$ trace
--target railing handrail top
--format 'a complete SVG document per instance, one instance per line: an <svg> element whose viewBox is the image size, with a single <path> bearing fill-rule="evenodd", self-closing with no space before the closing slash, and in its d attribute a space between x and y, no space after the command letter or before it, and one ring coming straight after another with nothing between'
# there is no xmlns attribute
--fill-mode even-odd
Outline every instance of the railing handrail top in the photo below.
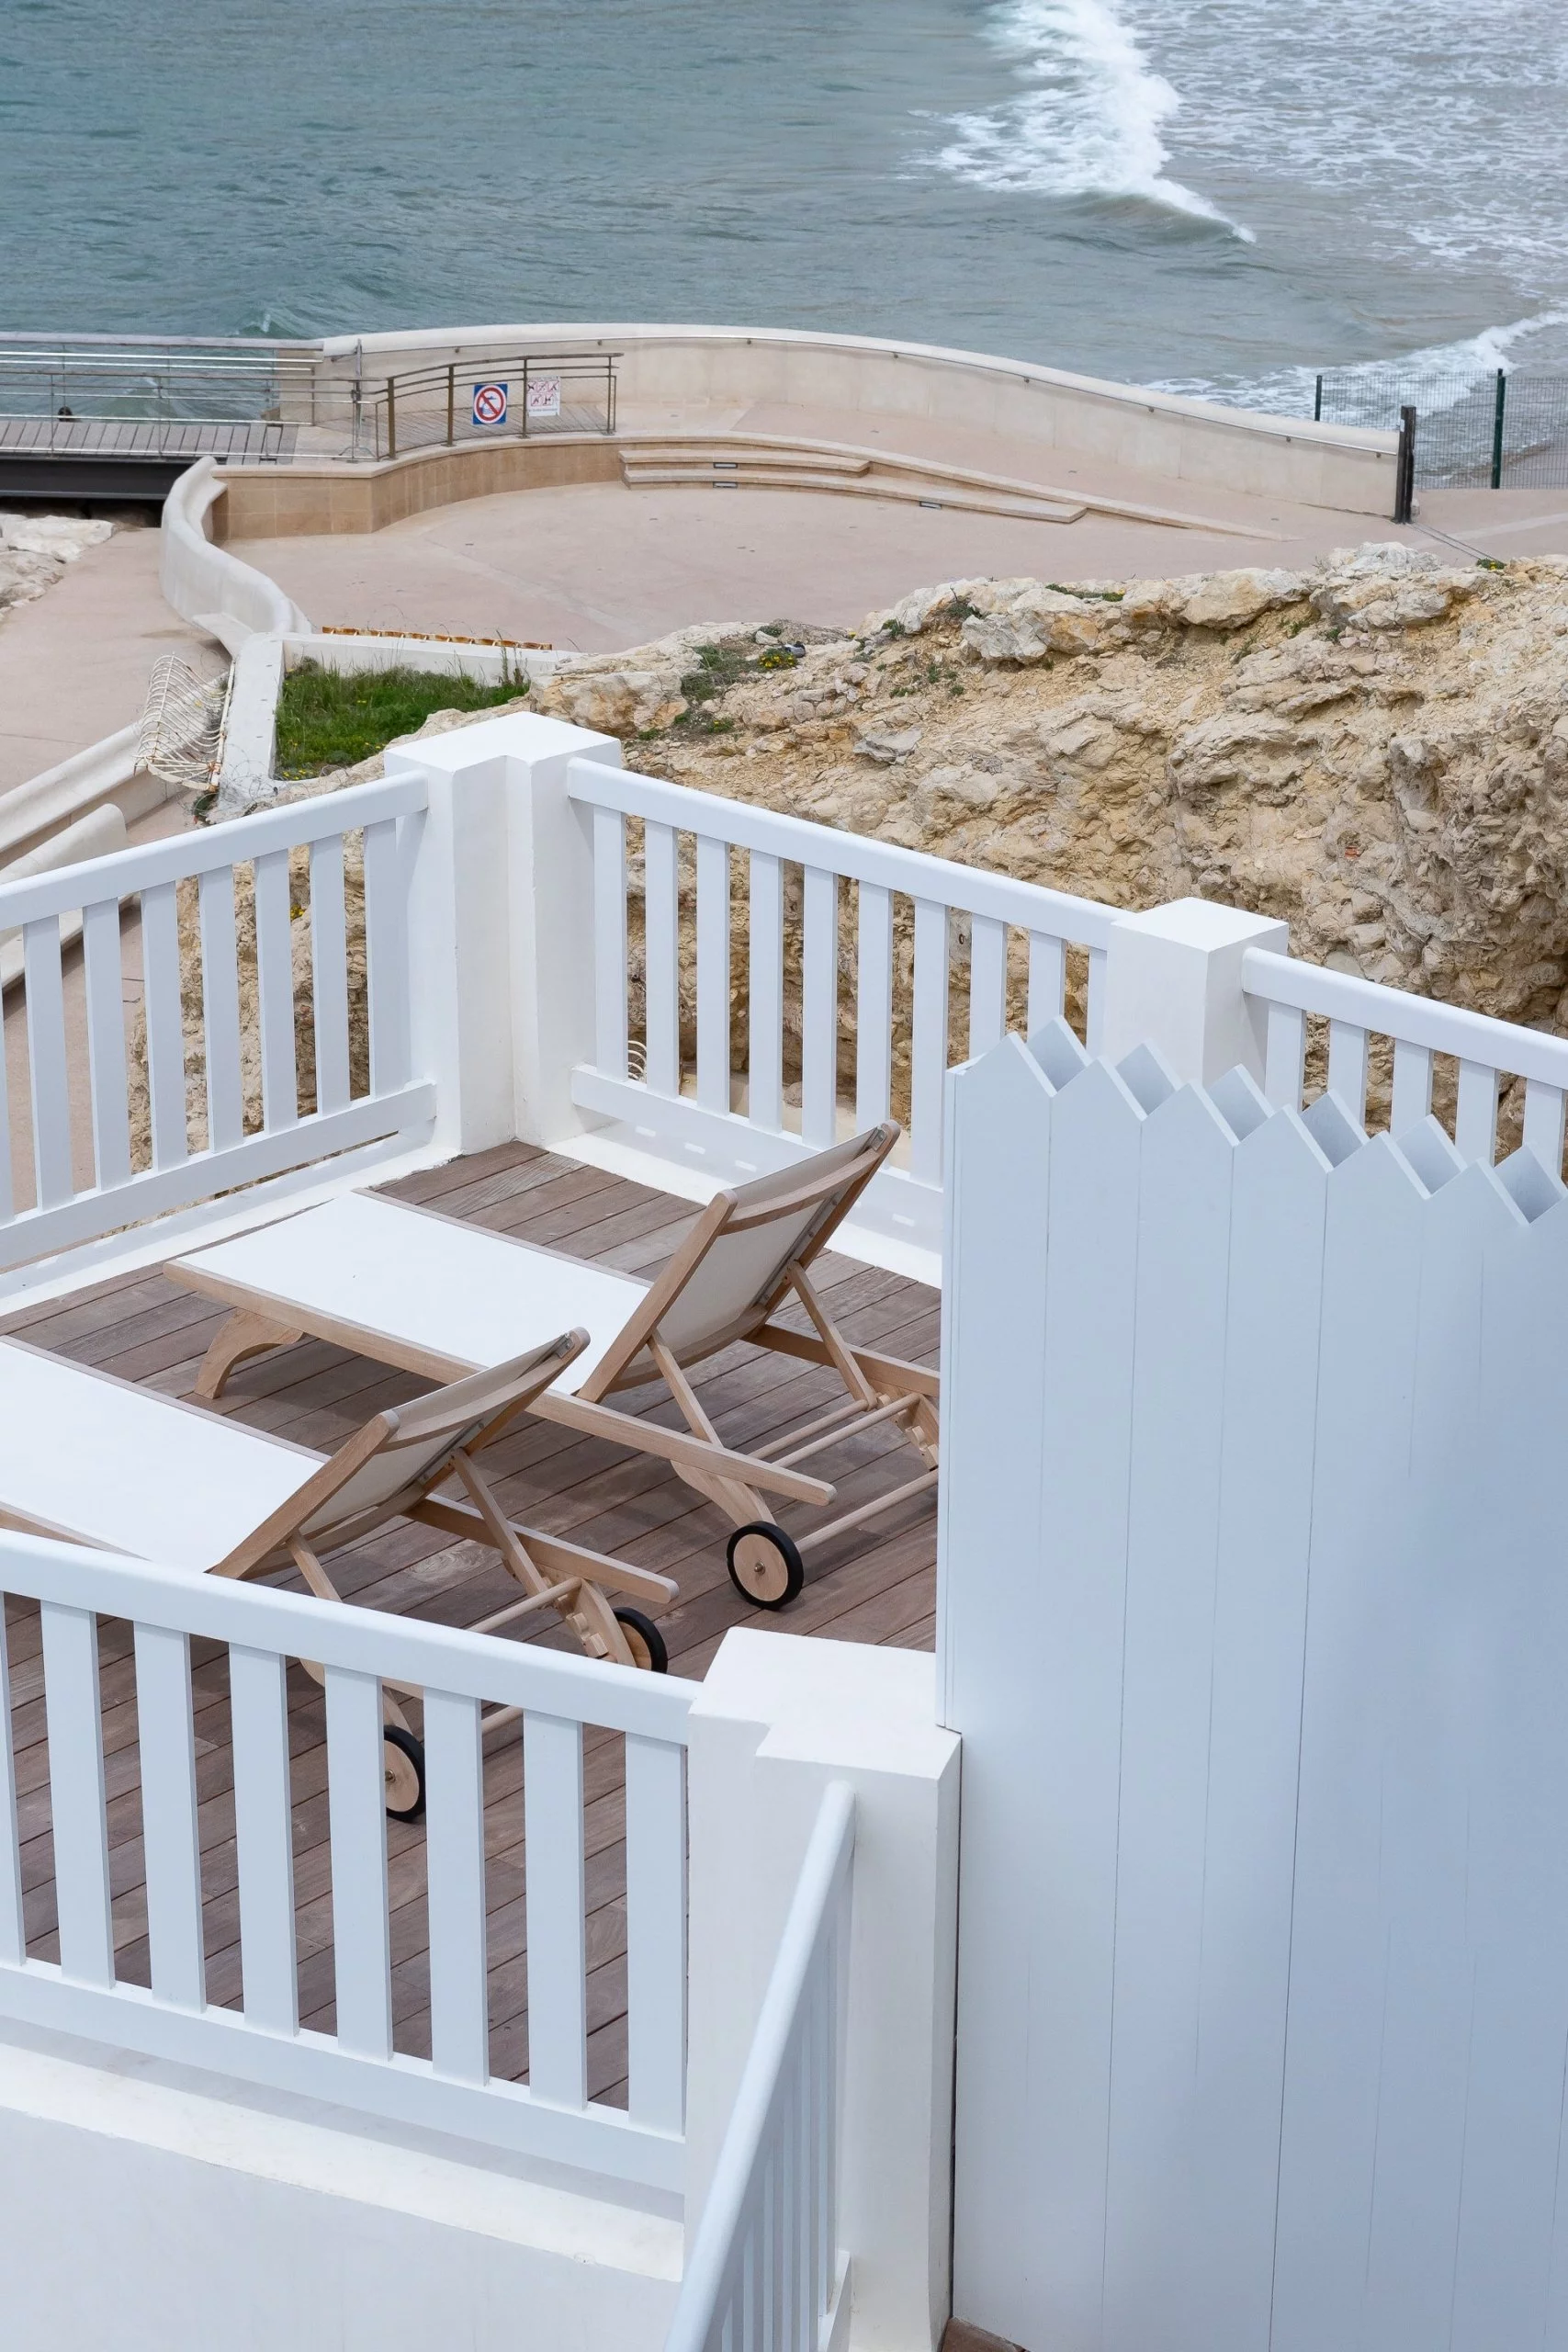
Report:
<svg viewBox="0 0 1568 2352"><path fill-rule="evenodd" d="M673 1745L685 1745L687 1715L700 1684L368 1609L170 1568L79 1545L0 1530L0 1591L288 1657L305 1656L323 1665L598 1726Z"/></svg>
<svg viewBox="0 0 1568 2352"><path fill-rule="evenodd" d="M130 847L8 884L0 879L0 928L6 929L249 860L256 856L335 837L369 823L423 809L428 800L428 778L418 772L374 781Z"/></svg>
<svg viewBox="0 0 1568 2352"><path fill-rule="evenodd" d="M1260 948L1248 948L1243 953L1243 990L1262 1000L1391 1036L1399 1041L1568 1090L1568 1040L1465 1008L1451 1005Z"/></svg>
<svg viewBox="0 0 1568 2352"><path fill-rule="evenodd" d="M1026 929L1064 935L1078 945L1102 950L1123 910L1020 879L815 822L576 756L569 766L567 790L570 798L785 860L832 871L841 876Z"/></svg>
<svg viewBox="0 0 1568 2352"><path fill-rule="evenodd" d="M529 365L543 359L549 371L578 364L592 364L595 369L604 369L625 355L622 351L559 352L520 351L483 354L480 358L460 357L408 370L389 369L382 376L368 376L362 379L367 387L380 386L382 392L388 380L400 386L425 381L444 384L454 372L482 377L485 371L516 364Z"/></svg>

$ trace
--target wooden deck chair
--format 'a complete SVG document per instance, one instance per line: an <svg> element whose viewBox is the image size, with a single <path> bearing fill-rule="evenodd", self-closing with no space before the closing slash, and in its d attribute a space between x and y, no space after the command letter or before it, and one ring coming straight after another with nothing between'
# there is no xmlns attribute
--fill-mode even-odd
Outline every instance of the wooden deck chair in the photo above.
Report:
<svg viewBox="0 0 1568 2352"><path fill-rule="evenodd" d="M898 1128L886 1124L779 1172L716 1194L653 1284L374 1193L351 1193L170 1263L170 1278L233 1309L209 1348L193 1394L216 1400L234 1366L249 1355L311 1335L439 1380L497 1359L564 1319L588 1327L592 1342L570 1371L532 1400L531 1411L581 1433L662 1457L732 1521L728 1566L738 1589L761 1607L782 1608L802 1589L805 1553L933 1487L938 1474L938 1382L934 1372L850 1344L812 1282L810 1269L897 1142ZM843 1400L751 1453L723 1446L689 1376L702 1363L739 1340L834 1370L844 1387ZM835 1490L803 1466L851 1434L881 1423L898 1432L919 1455L919 1473L876 1499L792 1536L775 1522L769 1498L828 1507ZM674 1430L611 1404L610 1398L654 1380L666 1384L686 1427ZM773 1318L793 1298L803 1307L810 1329L792 1331Z"/></svg>
<svg viewBox="0 0 1568 2352"><path fill-rule="evenodd" d="M572 1628L588 1655L661 1670L668 1661L657 1626L637 1607L612 1607L604 1588L660 1607L676 1592L672 1581L511 1522L475 1457L585 1347L586 1334L571 1330L543 1347L373 1417L330 1457L15 1340L0 1341L0 1526L93 1544L193 1575L248 1577L292 1564L309 1589L328 1601L340 1599L321 1557L400 1516L420 1520L496 1550L524 1594L472 1629L490 1632L551 1610ZM423 1753L395 1698L385 1695L389 1812L413 1820L423 1809ZM434 1490L456 1476L468 1500L440 1498ZM489 1729L516 1712L497 1708L483 1719Z"/></svg>

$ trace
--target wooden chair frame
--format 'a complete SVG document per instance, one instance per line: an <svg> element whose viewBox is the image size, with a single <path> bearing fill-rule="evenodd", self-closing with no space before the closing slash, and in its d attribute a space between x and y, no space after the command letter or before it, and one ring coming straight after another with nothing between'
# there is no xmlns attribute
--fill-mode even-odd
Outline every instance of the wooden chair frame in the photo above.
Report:
<svg viewBox="0 0 1568 2352"><path fill-rule="evenodd" d="M803 1554L935 1487L939 1458L939 1376L929 1369L856 1346L840 1331L811 1278L811 1268L889 1155L901 1131L886 1122L786 1170L716 1194L577 1392L543 1387L527 1409L576 1432L664 1458L689 1485L716 1505L758 1553ZM688 1375L693 1367L740 1341L836 1371L845 1389L844 1402L750 1453L724 1447ZM170 1276L231 1306L231 1313L209 1348L192 1395L214 1402L234 1367L246 1357L311 1335L440 1378L455 1367L396 1340L308 1309L175 1261ZM890 1492L790 1538L773 1524L769 1497L825 1508L834 1500L834 1487L802 1466L859 1431L878 1425L890 1426L917 1451L921 1470ZM793 1234L734 1310L683 1338L675 1327L698 1276L726 1242L788 1222ZM686 1425L678 1431L622 1409L613 1396L662 1380ZM772 1319L793 1297L803 1308L811 1329L801 1333ZM772 1607L783 1603L736 1575L742 1589ZM799 1589L797 1557L785 1596Z"/></svg>

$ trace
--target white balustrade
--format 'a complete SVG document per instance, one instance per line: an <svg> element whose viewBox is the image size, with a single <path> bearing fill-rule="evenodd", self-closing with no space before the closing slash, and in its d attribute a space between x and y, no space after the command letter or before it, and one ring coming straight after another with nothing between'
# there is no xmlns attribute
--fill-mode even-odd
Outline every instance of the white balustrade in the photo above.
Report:
<svg viewBox="0 0 1568 2352"><path fill-rule="evenodd" d="M682 2185L685 2052L685 1739L693 1684L348 1606L125 1562L32 1537L0 1533L0 2016L659 2189ZM588 2096L582 1741L585 1725L622 1734L626 1750L628 2108L615 2109ZM525 2086L490 2072L480 1702L518 1710L523 1719L488 1736L523 1748L531 2068ZM382 1687L422 1694L426 1757L431 2059L394 2052L382 1737ZM286 1671L302 1655L324 1669L336 2031L300 2027ZM243 1995L238 2009L207 2002L190 1640L221 1643L228 1651ZM117 1974L98 1663L99 1617L131 1623L152 1988ZM4 1600L39 1603L60 1961L28 1955ZM113 1757L117 1794L131 1783L124 1746Z"/></svg>
<svg viewBox="0 0 1568 2352"><path fill-rule="evenodd" d="M432 1126L434 1091L411 1069L408 891L429 791L423 775L355 787L0 886L0 933L22 933L28 1079L27 1100L7 1099L0 1072L0 1268L13 1266L265 1178L396 1136L412 1141ZM348 949L344 891L344 838L364 833L369 1091L350 1090ZM297 1073L290 851L309 849L310 956L316 1054L315 1107L301 1114ZM181 882L196 883L207 1139L193 1149L187 1123L185 1015L181 978ZM151 1165L132 1171L126 1019L136 979L121 920L140 910ZM235 881L248 868L253 876L256 962L254 1014L243 1006L236 940ZM71 1057L73 978L62 961L80 911L85 1057ZM261 1125L246 1135L241 1069L248 1050L261 1074ZM32 1160L31 1204L17 1207L11 1175ZM73 1075L85 1078L85 1102L73 1100Z"/></svg>
<svg viewBox="0 0 1568 2352"><path fill-rule="evenodd" d="M840 2249L837 2186L841 2009L848 1948L855 1819L854 1792L836 1781L822 1798L685 2272L664 2352L824 2352L848 2293L848 2265Z"/></svg>
<svg viewBox="0 0 1568 2352"><path fill-rule="evenodd" d="M1378 1039L1393 1043L1389 1130L1397 1138L1433 1108L1434 1057L1447 1057L1457 1065L1453 1138L1462 1159L1490 1165L1497 1154L1500 1096L1506 1080L1524 1081L1522 1136L1554 1175L1562 1172L1568 1085L1568 1040L1257 948L1246 951L1242 968L1245 991L1267 1007L1266 1095L1275 1106L1300 1108L1303 1098L1308 1017L1327 1023L1326 1088L1359 1125L1368 1125L1371 1047Z"/></svg>
<svg viewBox="0 0 1568 2352"><path fill-rule="evenodd" d="M1020 942L1014 1008L1031 1032L1067 1007L1069 950L1084 955L1087 1044L1099 1042L1106 954L1116 910L1096 902L579 758L570 765L568 795L592 816L595 985L594 1061L573 1073L572 1097L581 1110L625 1123L637 1149L733 1181L780 1167L852 1131L897 1114L909 1129L907 1144L856 1211L859 1220L928 1247L939 1239L945 1074L953 1061L993 1045L1009 1024L1010 950ZM626 907L628 819L643 827L645 1069L631 1076ZM749 911L744 1045L732 1053L732 905ZM694 984L694 1052L682 1051L682 944ZM682 907L682 843L692 842L695 913ZM786 1084L786 1027L798 1023L798 1083ZM841 1012L853 1005L853 1049L840 1044ZM954 1035L953 996L967 1003L966 1031ZM896 950L908 940L907 980ZM852 1050L852 1078L840 1066Z"/></svg>

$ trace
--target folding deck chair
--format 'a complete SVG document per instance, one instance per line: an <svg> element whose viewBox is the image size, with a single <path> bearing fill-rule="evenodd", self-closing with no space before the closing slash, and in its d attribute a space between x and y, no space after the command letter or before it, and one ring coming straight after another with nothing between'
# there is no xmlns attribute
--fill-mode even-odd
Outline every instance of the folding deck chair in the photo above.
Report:
<svg viewBox="0 0 1568 2352"><path fill-rule="evenodd" d="M211 1402L244 1358L309 1335L440 1380L496 1362L564 1320L588 1328L591 1343L568 1372L531 1400L530 1411L579 1432L662 1458L733 1521L727 1556L734 1583L756 1605L782 1609L802 1589L805 1552L934 1486L938 1461L938 1376L927 1369L852 1345L837 1328L808 1272L897 1140L898 1127L886 1124L783 1171L716 1195L653 1284L371 1193L353 1193L168 1264L169 1278L234 1310L209 1347L193 1394ZM687 1373L739 1340L837 1371L845 1400L749 1454L722 1445ZM881 1423L896 1430L919 1455L920 1472L890 1492L795 1537L773 1521L766 1497L828 1506L835 1490L800 1466L846 1437ZM659 1379L670 1389L686 1427L677 1430L608 1405L606 1398ZM789 1330L771 1318L793 1296L806 1311L809 1331Z"/></svg>
<svg viewBox="0 0 1568 2352"><path fill-rule="evenodd" d="M293 1563L310 1590L329 1601L340 1598L320 1557L403 1515L494 1548L525 1594L472 1629L488 1632L552 1610L572 1628L588 1655L661 1671L668 1661L658 1628L636 1607L611 1607L604 1587L662 1607L677 1591L672 1581L511 1522L474 1456L584 1349L586 1335L574 1329L525 1354L374 1416L330 1457L15 1340L0 1341L0 1526L86 1544L195 1575L248 1577ZM385 1694L388 1809L398 1819L415 1820L423 1810L423 1752L390 1692ZM439 1498L433 1490L456 1476L469 1501ZM482 1719L490 1729L517 1711L495 1708Z"/></svg>

